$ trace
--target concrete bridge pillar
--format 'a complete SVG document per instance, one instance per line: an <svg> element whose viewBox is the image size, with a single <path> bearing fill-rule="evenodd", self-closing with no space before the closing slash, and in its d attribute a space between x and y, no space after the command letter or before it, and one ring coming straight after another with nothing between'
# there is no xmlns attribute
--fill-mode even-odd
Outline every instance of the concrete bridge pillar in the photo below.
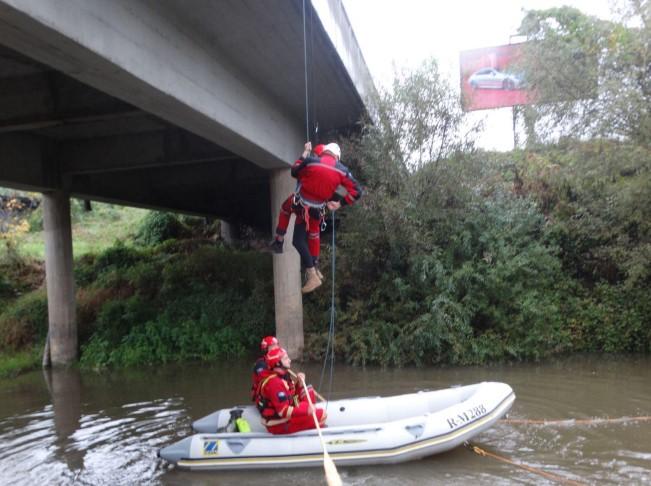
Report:
<svg viewBox="0 0 651 486"><path fill-rule="evenodd" d="M302 359L304 344L302 296L301 292L300 261L299 255L291 243L294 229L294 218L292 218L286 234L283 254L273 254L274 293L275 301L276 335L282 345L288 352L292 359ZM274 234L278 219L280 205L295 188L295 180L291 178L289 169L282 169L271 172L270 178L272 219L273 225L272 230Z"/></svg>
<svg viewBox="0 0 651 486"><path fill-rule="evenodd" d="M77 331L73 269L72 239L70 213L70 202L67 194L60 191L43 193L43 220L45 236L45 256L49 330L48 334L50 359L53 366L66 366L74 362L77 357Z"/></svg>

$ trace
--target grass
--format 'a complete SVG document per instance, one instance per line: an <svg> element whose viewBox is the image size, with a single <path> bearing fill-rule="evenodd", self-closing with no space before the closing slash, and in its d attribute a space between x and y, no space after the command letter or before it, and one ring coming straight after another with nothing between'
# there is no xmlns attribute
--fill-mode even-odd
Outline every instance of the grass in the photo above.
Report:
<svg viewBox="0 0 651 486"><path fill-rule="evenodd" d="M73 256L78 257L90 253L98 253L111 246L118 240L126 240L135 233L141 221L149 211L142 209L118 206L110 204L93 202L92 211L84 212L81 208L81 201L71 200L71 207L73 246ZM45 255L44 238L44 232L40 229L36 229L22 236L18 246L18 251L21 256L34 259L43 260ZM33 228L39 228L43 225L40 207L29 219ZM0 248L0 261L6 253L6 248Z"/></svg>
<svg viewBox="0 0 651 486"><path fill-rule="evenodd" d="M16 376L21 373L32 370L37 369L41 366L42 352L42 346L36 345L34 347L28 350L13 352L0 352L0 378L8 378Z"/></svg>
<svg viewBox="0 0 651 486"><path fill-rule="evenodd" d="M73 242L73 253L76 258L89 253L100 253L114 244L118 240L125 241L135 234L141 221L149 211L146 210L93 202L92 211L88 212L83 211L81 201L71 199L71 211ZM31 230L18 238L16 254L9 252L5 244L0 244L0 316L2 316L21 295L35 291L43 284L43 262L45 254L44 232L42 228L42 209L38 208L29 217ZM37 369L41 366L42 352L42 344L35 345L19 351L5 350L0 352L0 378L11 378L23 372Z"/></svg>

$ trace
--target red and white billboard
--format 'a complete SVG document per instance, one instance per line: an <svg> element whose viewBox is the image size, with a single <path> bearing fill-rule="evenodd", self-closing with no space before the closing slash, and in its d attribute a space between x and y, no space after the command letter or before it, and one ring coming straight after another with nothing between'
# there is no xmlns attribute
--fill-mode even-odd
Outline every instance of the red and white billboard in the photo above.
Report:
<svg viewBox="0 0 651 486"><path fill-rule="evenodd" d="M460 56L460 71L461 93L463 105L466 111L497 108L525 104L534 102L533 92L527 90L524 76L518 68L518 63L522 54L523 43L461 51Z"/></svg>

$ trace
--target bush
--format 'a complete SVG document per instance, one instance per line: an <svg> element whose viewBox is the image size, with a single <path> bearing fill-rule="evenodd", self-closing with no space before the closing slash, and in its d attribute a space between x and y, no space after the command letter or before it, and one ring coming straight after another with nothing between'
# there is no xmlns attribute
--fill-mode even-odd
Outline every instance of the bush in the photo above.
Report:
<svg viewBox="0 0 651 486"><path fill-rule="evenodd" d="M184 224L180 221L178 217L170 213L151 211L144 219L141 224L136 236L136 240L146 245L153 245L158 244L170 239L178 239L189 233Z"/></svg>
<svg viewBox="0 0 651 486"><path fill-rule="evenodd" d="M19 298L0 314L0 349L12 351L22 350L31 346L38 341L44 340L47 333L48 322L47 311L47 300L45 290L41 289L24 295Z"/></svg>
<svg viewBox="0 0 651 486"><path fill-rule="evenodd" d="M90 304L83 314L91 319L96 316L92 325L94 332L88 341L82 345L82 364L89 367L124 366L194 360L209 360L241 355L257 346L261 334L273 332L273 299L269 258L264 255L231 250L199 243L193 246L193 251L186 253L187 246L169 242L153 248L144 258L127 269L114 268L102 274L85 293ZM114 292L120 288L130 290L117 300ZM104 300L105 292L112 292L112 298Z"/></svg>

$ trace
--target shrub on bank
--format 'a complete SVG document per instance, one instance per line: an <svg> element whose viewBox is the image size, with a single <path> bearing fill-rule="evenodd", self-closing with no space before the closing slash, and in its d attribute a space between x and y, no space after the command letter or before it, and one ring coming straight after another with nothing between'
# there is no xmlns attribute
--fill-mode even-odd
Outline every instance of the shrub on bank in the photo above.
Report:
<svg viewBox="0 0 651 486"><path fill-rule="evenodd" d="M18 351L32 346L35 342L43 341L47 333L47 301L45 289L41 289L28 293L20 297L9 305L0 315L0 349L4 351Z"/></svg>
<svg viewBox="0 0 651 486"><path fill-rule="evenodd" d="M90 297L84 302L96 302L96 308L87 307L80 315L80 325L93 329L90 339L82 345L81 364L89 367L122 366L163 363L173 361L210 360L242 355L256 346L261 335L274 331L270 261L267 255L237 251L200 243L190 253L186 252L187 245L168 242L139 253L140 260L131 262L130 266L97 264L103 261L113 261L108 255L100 255L91 263L96 280L84 291ZM114 248L107 250L111 256L117 254ZM92 322L81 323L84 316ZM104 298L109 292L113 298Z"/></svg>

